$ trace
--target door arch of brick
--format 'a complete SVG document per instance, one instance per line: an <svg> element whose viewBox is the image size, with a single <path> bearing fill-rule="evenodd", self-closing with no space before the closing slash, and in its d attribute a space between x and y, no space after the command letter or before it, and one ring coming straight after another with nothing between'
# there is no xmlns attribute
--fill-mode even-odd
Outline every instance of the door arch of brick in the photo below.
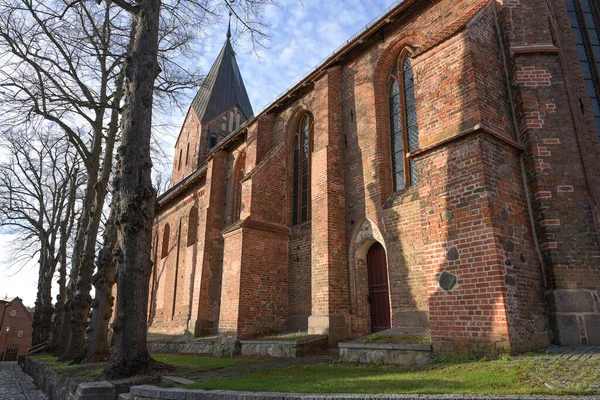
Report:
<svg viewBox="0 0 600 400"><path fill-rule="evenodd" d="M355 228L350 243L349 256L350 311L350 328L353 335L363 336L371 333L371 315L369 299L369 286L368 281L367 258L369 250L374 244L379 243L385 251L386 257L386 264L388 264L387 256L388 252L385 241L378 227L370 219L365 219ZM388 275L388 287L389 285L389 273Z"/></svg>

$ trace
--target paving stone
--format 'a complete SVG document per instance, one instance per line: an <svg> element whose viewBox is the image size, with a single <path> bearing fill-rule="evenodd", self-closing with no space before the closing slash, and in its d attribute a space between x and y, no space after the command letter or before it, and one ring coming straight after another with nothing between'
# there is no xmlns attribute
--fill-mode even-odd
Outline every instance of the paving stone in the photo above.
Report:
<svg viewBox="0 0 600 400"><path fill-rule="evenodd" d="M47 400L47 397L34 385L32 380L29 376L22 372L17 363L0 362L0 400Z"/></svg>

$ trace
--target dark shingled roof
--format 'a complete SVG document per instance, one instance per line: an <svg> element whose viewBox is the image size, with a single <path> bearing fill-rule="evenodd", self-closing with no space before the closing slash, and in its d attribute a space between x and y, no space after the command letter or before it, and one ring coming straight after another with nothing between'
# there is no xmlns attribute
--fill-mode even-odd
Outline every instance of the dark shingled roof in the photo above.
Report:
<svg viewBox="0 0 600 400"><path fill-rule="evenodd" d="M253 111L243 81L242 77L235 58L235 54L228 37L226 42L201 86L191 105L201 122L207 122L233 106L236 105L240 108L246 119L250 119L253 115Z"/></svg>

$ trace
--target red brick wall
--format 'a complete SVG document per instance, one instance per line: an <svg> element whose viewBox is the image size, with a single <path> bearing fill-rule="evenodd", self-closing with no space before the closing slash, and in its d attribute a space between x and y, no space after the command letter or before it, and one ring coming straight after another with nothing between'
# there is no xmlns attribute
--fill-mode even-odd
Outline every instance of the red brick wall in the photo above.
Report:
<svg viewBox="0 0 600 400"><path fill-rule="evenodd" d="M370 331L365 253L373 242L381 242L386 251L393 325L430 327L437 351L462 351L473 348L487 352L533 349L548 344L548 310L543 298L545 278L549 289L592 290L600 289L597 198L600 177L596 162L600 150L562 0L524 0L505 2L439 0L435 2L419 2L369 37L332 67L305 84L297 95L283 99L274 109L258 117L239 139L209 159L204 210L199 219L199 244L193 285L186 282L192 270L184 269L183 292L194 292L191 317L216 322L220 311L219 331L249 336L263 329L283 329L286 317L311 315L308 328L328 332L337 340L350 333L363 334ZM415 89L421 149L412 154L419 172L419 185L394 193L392 188L388 100L388 76L402 49L414 50ZM291 227L292 138L302 113L311 112L315 122L311 172L312 220L304 226ZM242 211L236 224L233 209L237 194L236 164L245 154L241 192ZM456 274L457 286L447 291L439 286L440 273ZM157 286L167 294L174 284L169 271ZM174 236L184 208L172 214L171 232ZM540 245L542 263L536 253L536 239ZM188 263L193 251L179 256ZM531 212L526 195L531 194ZM223 281L218 284L223 263Z"/></svg>
<svg viewBox="0 0 600 400"><path fill-rule="evenodd" d="M0 318L4 317L0 326L0 361L6 360L7 354L7 348L10 346L18 346L18 351L15 360L21 355L25 354L32 341L32 335L33 331L32 324L32 316L23 304L21 299L16 298L9 307L7 303L0 301ZM20 332L22 332L22 336L18 337ZM10 314L15 311L15 316Z"/></svg>

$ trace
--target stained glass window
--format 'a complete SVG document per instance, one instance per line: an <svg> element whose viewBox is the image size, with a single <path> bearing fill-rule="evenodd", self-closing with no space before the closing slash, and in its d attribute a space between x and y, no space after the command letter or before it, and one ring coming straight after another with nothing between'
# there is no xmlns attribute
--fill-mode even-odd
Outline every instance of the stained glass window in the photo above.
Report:
<svg viewBox="0 0 600 400"><path fill-rule="evenodd" d="M392 167L394 192L418 183L418 175L415 162L411 158L411 153L419 149L419 135L417 118L413 71L409 54L401 56L398 63L392 70L388 96L389 104Z"/></svg>
<svg viewBox="0 0 600 400"><path fill-rule="evenodd" d="M311 114L306 114L301 118L298 129L294 139L293 174L292 224L297 224L309 220L310 216L310 170L311 164L310 160L313 147L313 122Z"/></svg>
<svg viewBox="0 0 600 400"><path fill-rule="evenodd" d="M582 69L595 123L597 133L600 137L600 95L600 43L598 26L599 22L599 8L596 2L588 0L567 0L567 8L569 19L574 37L580 64Z"/></svg>

